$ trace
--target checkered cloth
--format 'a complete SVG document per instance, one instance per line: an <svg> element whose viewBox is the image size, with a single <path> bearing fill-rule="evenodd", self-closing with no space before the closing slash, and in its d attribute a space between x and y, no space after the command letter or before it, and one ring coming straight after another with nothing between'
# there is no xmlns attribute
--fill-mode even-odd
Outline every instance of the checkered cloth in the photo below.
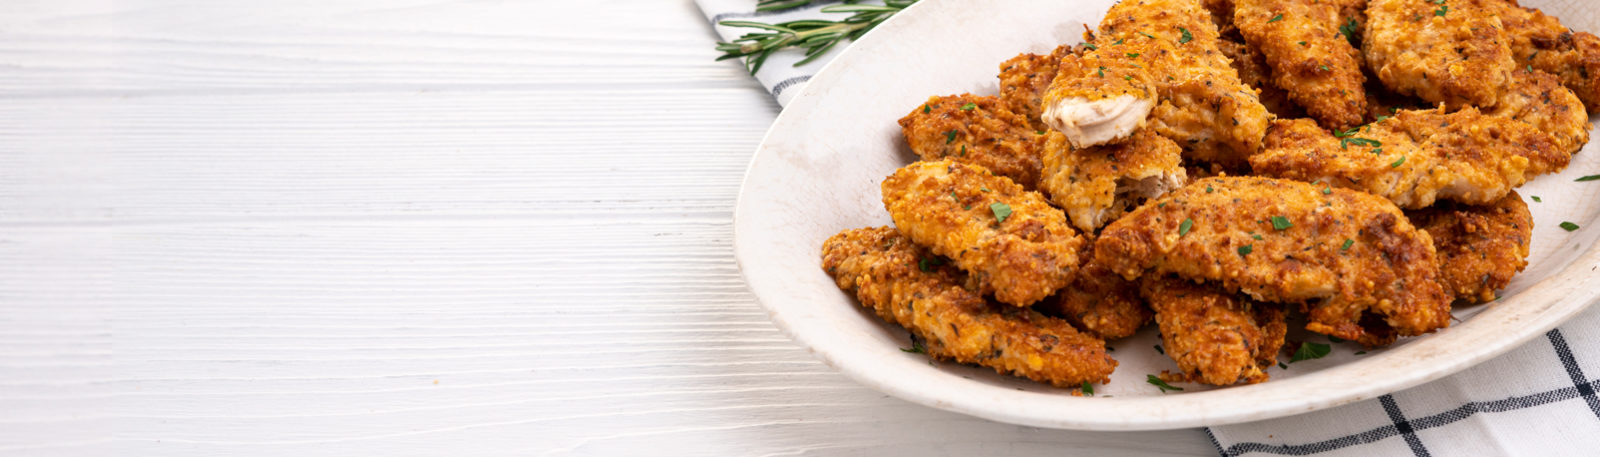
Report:
<svg viewBox="0 0 1600 457"><path fill-rule="evenodd" d="M1205 430L1222 456L1309 455L1363 457L1397 455L1434 456L1470 455L1475 456L1527 455L1534 456L1600 455L1600 398L1595 393L1600 374L1600 308L1579 315L1562 327L1507 354L1450 377L1372 400L1307 414L1252 423L1212 427ZM748 31L715 25L719 20L759 18L762 22L779 22L805 18L838 17L816 11L823 5L840 1L823 1L811 6L774 12L753 12L755 0L696 0L720 37L729 41ZM755 76L781 104L786 104L806 81L844 47L838 47L824 57L800 67L791 66L801 58L797 51L774 55Z"/></svg>

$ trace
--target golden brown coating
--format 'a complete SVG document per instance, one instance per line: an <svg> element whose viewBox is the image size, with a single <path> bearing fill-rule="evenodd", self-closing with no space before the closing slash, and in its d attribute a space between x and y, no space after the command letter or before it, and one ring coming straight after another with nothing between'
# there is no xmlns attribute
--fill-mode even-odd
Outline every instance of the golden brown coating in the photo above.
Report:
<svg viewBox="0 0 1600 457"><path fill-rule="evenodd" d="M1485 303L1496 299L1496 291L1502 289L1527 265L1533 221L1527 205L1515 191L1489 206L1471 206L1448 203L1406 213L1413 223L1431 235L1440 261L1440 280L1447 292L1453 293L1456 299L1471 303Z"/></svg>
<svg viewBox="0 0 1600 457"><path fill-rule="evenodd" d="M1102 267L1094 267L1094 263L1088 262L1072 282L1053 298L1047 300L1038 307L1048 314L1060 316L1079 328L1107 340L1113 340L1130 336L1150 321L1152 313L1139 295L1138 284L1128 280ZM1093 245L1086 245L1081 258L1092 257Z"/></svg>
<svg viewBox="0 0 1600 457"><path fill-rule="evenodd" d="M1078 149L1072 148L1063 134L1049 132L1043 155L1044 168L1039 187L1056 205L1064 209L1074 225L1083 232L1090 233L1149 199L1158 197L1184 184L1187 178L1182 163L1182 150L1177 144L1149 129L1141 129L1127 140L1119 143Z"/></svg>
<svg viewBox="0 0 1600 457"><path fill-rule="evenodd" d="M1070 282L1079 264L1078 253L1083 241L1069 224L1061 211L1050 206L1042 195L1027 190L1009 179L994 175L982 167L944 160L913 163L900 169L881 183L883 202L897 228L911 239L938 254L951 258L954 264L974 276L983 294L993 293L1000 302L1018 306L1026 306L1048 297Z"/></svg>
<svg viewBox="0 0 1600 457"><path fill-rule="evenodd" d="M1367 62L1385 85L1403 94L1414 95L1432 103L1444 103L1453 108L1467 106L1490 107L1496 102L1499 91L1511 82L1511 71L1515 66L1501 22L1487 3L1500 0L1451 0L1443 4L1421 0L1372 0L1366 12L1367 20L1363 44Z"/></svg>
<svg viewBox="0 0 1600 457"><path fill-rule="evenodd" d="M1151 112L1150 127L1181 145L1189 158L1240 166L1248 156L1255 153L1272 116L1263 105L1254 89L1244 83L1228 58L1221 50L1220 34L1209 13L1197 0L1125 0L1112 7L1100 27L1100 39L1124 40L1128 43L1156 42L1172 48L1150 60L1148 71L1157 86L1160 102Z"/></svg>
<svg viewBox="0 0 1600 457"><path fill-rule="evenodd" d="M1033 129L1024 117L1011 111L1005 103L996 97L963 94L959 95L931 97L899 120L903 134L912 151L926 161L948 160L979 165L999 175L1007 177L1029 189L1035 189L1041 166L1038 147L1043 143L1042 135Z"/></svg>
<svg viewBox="0 0 1600 457"><path fill-rule="evenodd" d="M1073 53L1073 47L1063 44L1047 55L1024 53L1002 63L999 75L999 98L1005 102L1012 111L1027 118L1031 127L1036 130L1045 130L1049 128L1042 120L1044 94L1058 73L1062 57Z"/></svg>
<svg viewBox="0 0 1600 457"><path fill-rule="evenodd" d="M1558 171L1571 159L1544 134L1524 123L1500 117L1482 115L1475 107L1447 114L1440 111L1400 111L1393 117L1352 132L1340 139L1306 119L1276 121L1263 143L1263 152L1250 159L1253 170L1259 175L1329 184L1336 187L1356 189L1382 196L1405 208L1424 208L1441 198L1472 204L1491 204L1536 175Z"/></svg>
<svg viewBox="0 0 1600 457"><path fill-rule="evenodd" d="M1085 147L1118 141L1145 125L1158 97L1154 79L1156 75L1150 71L1157 56L1171 54L1173 49L1169 43L1139 39L1131 42L1099 35L1082 54L1062 55L1056 76L1043 96L1041 120L1052 129L1063 133L1077 147Z"/></svg>
<svg viewBox="0 0 1600 457"><path fill-rule="evenodd" d="M1336 129L1345 129L1362 123L1366 107L1361 55L1339 31L1344 22L1337 5L1309 0L1236 0L1235 23L1246 40L1265 57L1272 70L1274 84L1288 92L1290 98L1326 127Z"/></svg>
<svg viewBox="0 0 1600 457"><path fill-rule="evenodd" d="M1524 70L1515 71L1512 84L1502 90L1498 103L1493 109L1483 110L1486 115L1505 117L1528 124L1536 130L1548 134L1559 150L1569 155L1577 152L1589 141L1589 117L1586 109L1575 93L1561 84L1559 78L1541 71Z"/></svg>
<svg viewBox="0 0 1600 457"><path fill-rule="evenodd" d="M1514 0L1495 0L1487 3L1495 8L1504 26L1512 54L1518 66L1526 67L1556 75L1566 87L1574 91L1590 111L1600 110L1600 38L1588 32L1575 32L1562 25L1557 18L1547 15L1536 9L1522 7Z"/></svg>
<svg viewBox="0 0 1600 457"><path fill-rule="evenodd" d="M1272 114L1280 118L1297 118L1306 116L1302 109L1291 101L1288 93L1271 82L1273 77L1272 70L1268 65L1263 54L1243 42L1225 38L1219 41L1219 48L1230 61L1233 68L1237 71L1242 82L1258 91L1258 98L1266 109Z"/></svg>
<svg viewBox="0 0 1600 457"><path fill-rule="evenodd" d="M1394 334L1411 337L1448 326L1451 298L1440 288L1434 248L1427 233L1417 230L1389 200L1370 194L1291 181L1257 177L1205 178L1144 206L1106 227L1096 242L1095 261L1130 279L1146 274L1172 274L1192 280L1213 282L1226 290L1239 290L1261 301L1309 304L1309 330L1374 345L1390 343Z"/></svg>
<svg viewBox="0 0 1600 457"><path fill-rule="evenodd" d="M854 292L863 306L873 309L884 320L901 325L923 341L926 352L936 359L989 366L999 372L1016 375L1062 387L1077 387L1087 382L1106 383L1117 364L1107 353L1103 341L1077 331L1063 320L1047 317L1028 309L991 305L976 293L962 287L964 273L949 266L935 264L936 257L889 227L847 230L827 239L822 248L823 268L833 276L841 289Z"/></svg>
<svg viewBox="0 0 1600 457"><path fill-rule="evenodd" d="M1225 292L1216 288L1173 277L1146 277L1140 283L1141 293L1155 310L1155 319L1160 329L1165 352L1191 380L1213 385L1224 386L1240 383L1254 384L1268 380L1267 369L1276 364L1276 354L1283 345L1287 330L1283 305L1257 302L1242 294Z"/></svg>

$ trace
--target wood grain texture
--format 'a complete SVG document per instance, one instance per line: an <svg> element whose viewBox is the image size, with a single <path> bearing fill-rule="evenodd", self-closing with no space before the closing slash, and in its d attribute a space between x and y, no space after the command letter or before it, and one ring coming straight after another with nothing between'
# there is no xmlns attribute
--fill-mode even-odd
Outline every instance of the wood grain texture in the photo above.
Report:
<svg viewBox="0 0 1600 457"><path fill-rule="evenodd" d="M689 1L505 2L440 1L118 2L74 1L6 2L0 10L0 454L27 455L746 455L1207 455L1214 453L1199 430L1153 433L1073 433L998 424L912 405L856 385L818 362L774 328L744 286L731 254L731 211L745 165L778 108L735 64L712 62L711 34Z"/></svg>

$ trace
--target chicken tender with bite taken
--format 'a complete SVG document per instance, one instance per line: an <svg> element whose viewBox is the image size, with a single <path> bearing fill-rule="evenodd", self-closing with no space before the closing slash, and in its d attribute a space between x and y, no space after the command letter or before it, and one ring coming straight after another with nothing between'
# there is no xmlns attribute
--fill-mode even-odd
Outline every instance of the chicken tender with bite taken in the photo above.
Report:
<svg viewBox="0 0 1600 457"><path fill-rule="evenodd" d="M903 135L912 151L926 161L948 160L979 165L999 175L1004 176L1029 189L1035 189L1041 166L1039 148L1043 143L1043 136L1032 128L1024 117L1010 110L1006 104L994 96L959 95L931 97L899 120Z"/></svg>
<svg viewBox="0 0 1600 457"><path fill-rule="evenodd" d="M1094 267L1094 263L1087 261L1085 266L1071 283L1054 296L1037 307L1050 315L1060 316L1079 328L1107 340L1121 339L1132 335L1151 320L1152 313L1139 294L1138 283L1127 280L1103 267ZM1092 254L1092 245L1086 245L1081 258L1090 258Z"/></svg>
<svg viewBox="0 0 1600 457"><path fill-rule="evenodd" d="M1050 132L1042 153L1044 166L1040 188L1052 201L1065 210L1074 225L1084 233L1091 233L1147 200L1155 198L1183 185L1187 180L1182 161L1182 150L1177 144L1149 129L1142 129L1125 142L1085 148L1073 148L1062 134Z"/></svg>
<svg viewBox="0 0 1600 457"><path fill-rule="evenodd" d="M836 281L840 288L854 293L864 307L872 309L881 319L905 327L915 338L921 340L928 355L936 359L986 366L1004 374L1010 374L1061 387L1077 387L1085 383L1106 383L1117 364L1108 354L1103 341L1079 332L1064 320L1044 316L1029 309L989 304L980 294L963 287L965 274L954 267L934 262L939 258L888 227L847 230L827 239L822 248L823 267Z"/></svg>
<svg viewBox="0 0 1600 457"><path fill-rule="evenodd" d="M1140 281L1141 292L1155 312L1166 355L1174 361L1190 380L1218 386L1226 386L1238 383L1254 384L1268 380L1267 369L1276 364L1276 355L1284 344L1287 328L1283 306L1255 301L1242 294L1222 291L1216 288L1173 277L1151 276Z"/></svg>
<svg viewBox="0 0 1600 457"><path fill-rule="evenodd" d="M1415 336L1449 326L1451 301L1438 282L1438 265L1432 241L1428 234L1415 228L1391 201L1366 193L1262 177L1224 177L1199 180L1140 208L1106 227L1095 243L1095 261L1130 279L1148 274L1169 275L1215 284L1226 291L1241 291L1260 301L1304 304L1308 309L1308 330L1376 346L1391 343L1395 336Z"/></svg>
<svg viewBox="0 0 1600 457"><path fill-rule="evenodd" d="M1406 212L1411 221L1431 235L1440 263L1441 283L1456 299L1469 303L1485 303L1495 300L1497 290L1503 289L1527 264L1533 221L1527 205L1516 192L1512 192L1492 205L1478 206L1445 203L1425 209Z"/></svg>
<svg viewBox="0 0 1600 457"><path fill-rule="evenodd" d="M984 294L992 293L998 301L1017 306L1028 306L1053 294L1071 281L1079 264L1078 254L1083 240L1069 224L1061 211L1050 206L1043 196L979 166L941 160L914 163L898 170L881 183L883 202L897 228L911 240L951 259L955 265L972 275Z"/></svg>

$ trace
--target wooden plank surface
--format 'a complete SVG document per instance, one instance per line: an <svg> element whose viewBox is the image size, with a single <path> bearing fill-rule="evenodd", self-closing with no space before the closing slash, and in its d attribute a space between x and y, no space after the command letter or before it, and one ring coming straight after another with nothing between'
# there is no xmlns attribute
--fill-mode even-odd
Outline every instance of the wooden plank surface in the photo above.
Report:
<svg viewBox="0 0 1600 457"><path fill-rule="evenodd" d="M857 385L814 360L770 324L741 281L731 253L731 209L748 156L779 109L733 64L712 62L711 35L689 1L499 2L397 0L226 2L70 1L6 2L0 11L0 454L27 455L527 455L1214 455L1202 432L1076 433L997 424L908 404Z"/></svg>

